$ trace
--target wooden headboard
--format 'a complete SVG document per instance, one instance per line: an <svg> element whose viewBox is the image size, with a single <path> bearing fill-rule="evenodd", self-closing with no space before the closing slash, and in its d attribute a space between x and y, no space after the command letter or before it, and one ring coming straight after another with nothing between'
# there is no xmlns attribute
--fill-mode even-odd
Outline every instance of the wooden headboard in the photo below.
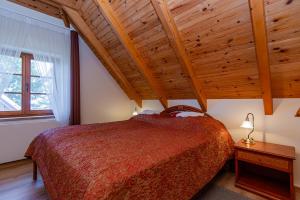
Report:
<svg viewBox="0 0 300 200"><path fill-rule="evenodd" d="M181 105L176 105L178 106L173 106L166 109L159 114L164 115L170 115L171 113L178 112L186 111L188 112L192 112L205 113L205 112L198 108L192 107L193 106Z"/></svg>

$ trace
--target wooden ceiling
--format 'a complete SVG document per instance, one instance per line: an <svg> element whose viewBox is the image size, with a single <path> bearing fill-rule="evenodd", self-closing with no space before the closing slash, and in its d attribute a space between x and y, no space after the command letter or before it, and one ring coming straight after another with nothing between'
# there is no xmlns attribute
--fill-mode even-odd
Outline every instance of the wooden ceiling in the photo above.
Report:
<svg viewBox="0 0 300 200"><path fill-rule="evenodd" d="M167 107L167 99L197 99L203 109L207 110L207 99L259 98L263 99L266 114L272 114L273 110L272 98L300 98L300 0L167 0L10 0L16 3L64 20L66 27L70 23L74 26L130 98L136 101L139 106L142 99L159 99L164 107Z"/></svg>

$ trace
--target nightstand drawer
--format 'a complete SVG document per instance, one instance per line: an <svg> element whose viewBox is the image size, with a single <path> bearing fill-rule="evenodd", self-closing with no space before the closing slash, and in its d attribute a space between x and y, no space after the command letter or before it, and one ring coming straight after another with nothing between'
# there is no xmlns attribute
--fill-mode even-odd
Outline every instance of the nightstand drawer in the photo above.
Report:
<svg viewBox="0 0 300 200"><path fill-rule="evenodd" d="M276 169L287 172L289 172L289 161L284 159L278 158L270 155L263 155L256 153L246 151L238 150L237 153L237 159L240 160L247 161L256 164Z"/></svg>

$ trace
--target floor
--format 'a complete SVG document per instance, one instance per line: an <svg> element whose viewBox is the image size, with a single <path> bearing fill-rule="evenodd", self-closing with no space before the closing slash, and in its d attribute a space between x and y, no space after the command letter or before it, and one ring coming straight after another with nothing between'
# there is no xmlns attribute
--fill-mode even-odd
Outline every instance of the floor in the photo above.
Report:
<svg viewBox="0 0 300 200"><path fill-rule="evenodd" d="M43 182L40 176L38 176L38 180L35 182L32 181L32 164L30 160L23 160L19 161L0 165L0 200L47 200L49 199L46 191L44 187ZM230 190L241 194L251 199L256 200L263 200L265 199L256 195L235 187L234 184L234 174L230 172L223 172L225 173L220 173L215 179L213 183ZM296 194L297 200L300 200L300 191L297 189Z"/></svg>

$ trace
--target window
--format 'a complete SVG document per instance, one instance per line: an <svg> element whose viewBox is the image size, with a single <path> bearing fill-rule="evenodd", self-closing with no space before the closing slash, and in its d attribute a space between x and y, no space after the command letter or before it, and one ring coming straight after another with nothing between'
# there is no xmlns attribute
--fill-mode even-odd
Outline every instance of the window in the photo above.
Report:
<svg viewBox="0 0 300 200"><path fill-rule="evenodd" d="M0 97L0 117L34 116L35 115L48 115L53 114L51 109L50 94L52 93L53 73L53 63L49 62L45 62L34 60L32 54L22 53L20 58L13 57L9 56L1 55L0 56L1 61L4 66L4 72L2 68L1 75L2 81L1 79L0 83L4 84L4 88Z"/></svg>

